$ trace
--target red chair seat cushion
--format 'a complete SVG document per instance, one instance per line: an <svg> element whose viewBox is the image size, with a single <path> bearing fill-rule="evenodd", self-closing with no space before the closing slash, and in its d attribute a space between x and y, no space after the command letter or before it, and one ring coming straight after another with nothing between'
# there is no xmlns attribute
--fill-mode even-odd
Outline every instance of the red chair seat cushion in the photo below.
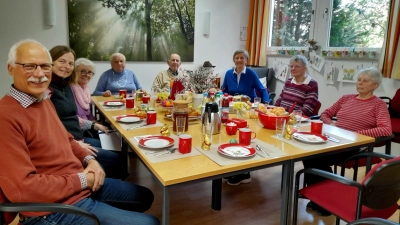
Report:
<svg viewBox="0 0 400 225"><path fill-rule="evenodd" d="M19 213L13 212L5 212L3 213L4 217L4 222L7 224L11 224L15 218L18 214ZM0 203L8 203L10 202L6 197L1 189L0 190ZM2 213L1 211L0 213Z"/></svg>
<svg viewBox="0 0 400 225"><path fill-rule="evenodd" d="M299 193L327 210L340 217L348 222L355 221L357 202L357 188L349 186L331 180L327 180L312 185L304 188ZM396 212L399 205L395 204L390 207L386 209L382 210L374 210L364 206L362 208L361 218L374 217L382 218L387 219Z"/></svg>
<svg viewBox="0 0 400 225"><path fill-rule="evenodd" d="M358 160L358 167L362 167L367 165L367 158L362 158ZM355 166L356 160L351 160L346 163L345 168L353 168ZM371 160L371 164L377 164L383 161L382 160L382 159L378 157L372 157ZM342 166L342 164L338 164L338 166Z"/></svg>
<svg viewBox="0 0 400 225"><path fill-rule="evenodd" d="M399 136L400 134L400 119L398 118L393 118L392 116L391 120L392 132L397 136Z"/></svg>

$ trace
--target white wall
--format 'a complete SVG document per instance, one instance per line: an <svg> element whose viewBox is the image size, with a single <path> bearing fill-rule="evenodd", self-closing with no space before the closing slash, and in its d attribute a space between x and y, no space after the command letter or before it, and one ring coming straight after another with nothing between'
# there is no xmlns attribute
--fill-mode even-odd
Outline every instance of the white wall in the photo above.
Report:
<svg viewBox="0 0 400 225"><path fill-rule="evenodd" d="M202 65L204 61L210 61L215 66L215 72L223 76L226 70L233 66L232 57L234 51L245 46L245 42L240 41L240 26L247 26L248 8L249 8L248 1L238 0L196 0L195 23L195 31L194 62L185 62L181 65L186 69L193 69ZM14 43L22 39L29 38L35 39L42 43L49 49L56 45L68 45L67 0L56 0L56 26L50 26L44 25L44 0L0 0L1 39L0 48L0 70L4 75L0 77L0 96L3 96L7 92L12 81L11 76L7 75L7 55L10 48ZM149 90L156 74L160 71L168 68L166 62L127 62L127 68L135 72L143 88ZM90 84L91 90L94 90L99 76L102 72L110 68L109 62L95 62L96 66L96 74L93 78ZM210 11L210 35L207 37L203 36L204 12Z"/></svg>
<svg viewBox="0 0 400 225"><path fill-rule="evenodd" d="M233 66L232 55L235 50L245 47L245 42L239 40L240 26L247 26L249 2L245 0L196 0L194 63L183 63L183 68L192 69L202 65L204 61L208 61L217 66L214 71L223 76L226 70ZM56 45L68 45L67 0L56 0L56 26L50 26L44 25L44 0L0 0L0 31L0 70L3 74L0 78L0 97L7 92L12 81L11 76L7 75L7 55L11 46L20 39L32 38L41 42L49 49ZM321 111L328 107L341 96L348 93L355 93L355 84L343 83L338 83L334 86L326 85L323 79L322 73L318 73L313 69L309 69L309 73L319 84L320 99L322 103ZM167 64L163 62L127 62L127 68L133 70L138 76L143 87L148 91L155 76L159 71L167 68ZM382 85L376 92L376 96L393 96L395 92L400 86L400 81L391 79L384 79ZM95 62L97 74L90 83L90 87L93 91L99 75L110 67L109 62ZM210 37L203 36L204 12L210 11ZM279 95L283 86L283 82L277 81L276 91ZM350 64L360 62L335 60L334 63L339 64L343 63ZM268 64L272 68L275 57L268 57ZM275 58L288 63L289 58Z"/></svg>

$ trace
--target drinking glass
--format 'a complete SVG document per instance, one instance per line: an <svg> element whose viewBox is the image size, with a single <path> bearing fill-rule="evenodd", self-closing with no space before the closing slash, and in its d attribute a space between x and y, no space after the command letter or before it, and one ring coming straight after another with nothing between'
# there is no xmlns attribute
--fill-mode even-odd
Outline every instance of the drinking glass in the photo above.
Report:
<svg viewBox="0 0 400 225"><path fill-rule="evenodd" d="M293 125L295 129L296 127L297 131L300 127L302 118L302 111L300 110L293 110L293 114L294 114L296 119L296 123Z"/></svg>
<svg viewBox="0 0 400 225"><path fill-rule="evenodd" d="M284 117L276 117L276 136L278 137L282 137L283 135L284 130L286 125L286 118Z"/></svg>
<svg viewBox="0 0 400 225"><path fill-rule="evenodd" d="M261 104L261 98L259 97L255 97L254 100L254 107L257 108L259 104L260 102Z"/></svg>
<svg viewBox="0 0 400 225"><path fill-rule="evenodd" d="M176 132L178 136L182 134L184 134L185 130L186 121L186 117L181 116L177 116L176 119Z"/></svg>

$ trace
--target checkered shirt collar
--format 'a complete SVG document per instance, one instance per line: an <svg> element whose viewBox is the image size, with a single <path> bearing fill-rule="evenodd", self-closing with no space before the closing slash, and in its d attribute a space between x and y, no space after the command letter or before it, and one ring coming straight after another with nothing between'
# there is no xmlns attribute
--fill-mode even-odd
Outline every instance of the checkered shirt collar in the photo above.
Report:
<svg viewBox="0 0 400 225"><path fill-rule="evenodd" d="M18 90L12 85L10 88L9 93L8 91L7 95L12 97L21 104L24 108L28 108L31 105L36 102L40 102L46 99L47 99L48 96L46 92L45 91L44 96L42 100L39 100L36 98L20 91Z"/></svg>

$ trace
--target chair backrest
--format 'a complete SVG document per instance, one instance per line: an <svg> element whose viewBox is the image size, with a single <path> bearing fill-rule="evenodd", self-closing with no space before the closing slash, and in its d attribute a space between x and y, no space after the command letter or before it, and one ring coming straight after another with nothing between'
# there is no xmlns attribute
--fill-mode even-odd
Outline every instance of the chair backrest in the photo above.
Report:
<svg viewBox="0 0 400 225"><path fill-rule="evenodd" d="M352 222L346 225L398 225L398 223L394 222L379 218L364 218Z"/></svg>
<svg viewBox="0 0 400 225"><path fill-rule="evenodd" d="M372 209L378 210L387 208L397 203L400 198L400 156L395 158L384 161L374 166L368 173L365 177L361 184L365 187L364 188L362 199L362 204Z"/></svg>
<svg viewBox="0 0 400 225"><path fill-rule="evenodd" d="M19 213L11 212L0 212L1 216L0 214L1 219L0 221L1 225L4 221L7 225L8 224L12 223L15 218L18 214ZM0 204L3 203L8 203L10 202L6 197L1 189L0 190Z"/></svg>
<svg viewBox="0 0 400 225"><path fill-rule="evenodd" d="M313 116L316 115L318 115L321 105L321 103L322 102L318 101L316 107L314 109Z"/></svg>
<svg viewBox="0 0 400 225"><path fill-rule="evenodd" d="M394 96L390 102L389 109L389 110L391 117L400 118L400 87L396 92Z"/></svg>

